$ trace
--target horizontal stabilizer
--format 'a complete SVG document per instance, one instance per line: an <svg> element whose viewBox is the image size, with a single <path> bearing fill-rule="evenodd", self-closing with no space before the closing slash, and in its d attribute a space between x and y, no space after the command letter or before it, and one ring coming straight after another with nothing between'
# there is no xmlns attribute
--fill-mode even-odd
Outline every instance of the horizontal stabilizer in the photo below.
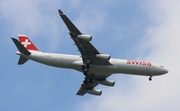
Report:
<svg viewBox="0 0 180 111"><path fill-rule="evenodd" d="M20 43L17 39L13 38L12 39L13 41L20 52L26 55L30 55L31 53Z"/></svg>
<svg viewBox="0 0 180 111"><path fill-rule="evenodd" d="M21 56L20 57L18 63L20 65L21 65L28 61L30 59L25 58Z"/></svg>

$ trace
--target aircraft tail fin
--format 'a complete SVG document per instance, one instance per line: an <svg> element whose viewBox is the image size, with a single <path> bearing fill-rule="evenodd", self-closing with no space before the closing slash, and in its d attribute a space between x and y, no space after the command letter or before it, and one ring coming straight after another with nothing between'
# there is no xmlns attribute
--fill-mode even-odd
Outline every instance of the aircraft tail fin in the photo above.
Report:
<svg viewBox="0 0 180 111"><path fill-rule="evenodd" d="M36 47L26 35L18 35L19 40L22 45L28 50L40 51L36 48Z"/></svg>
<svg viewBox="0 0 180 111"><path fill-rule="evenodd" d="M18 63L18 65L21 65L28 61L29 59L26 58L22 56L20 56Z"/></svg>

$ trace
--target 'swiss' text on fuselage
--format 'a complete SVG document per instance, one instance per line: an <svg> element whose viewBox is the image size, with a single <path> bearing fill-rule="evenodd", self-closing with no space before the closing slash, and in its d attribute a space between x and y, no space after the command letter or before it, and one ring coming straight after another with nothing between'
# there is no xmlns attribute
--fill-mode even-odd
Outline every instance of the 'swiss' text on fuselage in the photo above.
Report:
<svg viewBox="0 0 180 111"><path fill-rule="evenodd" d="M147 62L134 60L127 60L127 64L142 65L143 66L151 66L152 65L151 62Z"/></svg>

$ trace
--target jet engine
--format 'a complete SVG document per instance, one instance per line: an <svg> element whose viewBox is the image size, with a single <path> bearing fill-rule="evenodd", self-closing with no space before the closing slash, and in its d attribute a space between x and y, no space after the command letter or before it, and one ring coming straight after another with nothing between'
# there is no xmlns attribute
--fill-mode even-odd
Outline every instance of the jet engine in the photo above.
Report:
<svg viewBox="0 0 180 111"><path fill-rule="evenodd" d="M100 84L108 86L114 86L115 85L115 81L109 80L102 80L101 79Z"/></svg>
<svg viewBox="0 0 180 111"><path fill-rule="evenodd" d="M90 89L92 90L88 90L87 93L94 95L101 95L102 93L102 91L100 90Z"/></svg>
<svg viewBox="0 0 180 111"><path fill-rule="evenodd" d="M96 54L96 57L107 61L110 60L110 55L106 54Z"/></svg>
<svg viewBox="0 0 180 111"><path fill-rule="evenodd" d="M82 35L77 35L77 38L82 40L85 41L91 41L92 40L92 36L91 35L81 34Z"/></svg>

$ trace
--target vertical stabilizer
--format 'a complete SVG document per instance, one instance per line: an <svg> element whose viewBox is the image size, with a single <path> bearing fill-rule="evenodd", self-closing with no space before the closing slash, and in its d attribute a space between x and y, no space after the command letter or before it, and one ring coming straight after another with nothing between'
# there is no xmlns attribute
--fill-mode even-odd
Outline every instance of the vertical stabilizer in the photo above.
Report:
<svg viewBox="0 0 180 111"><path fill-rule="evenodd" d="M19 40L22 45L28 50L40 51L36 48L36 47L26 35L18 35Z"/></svg>

